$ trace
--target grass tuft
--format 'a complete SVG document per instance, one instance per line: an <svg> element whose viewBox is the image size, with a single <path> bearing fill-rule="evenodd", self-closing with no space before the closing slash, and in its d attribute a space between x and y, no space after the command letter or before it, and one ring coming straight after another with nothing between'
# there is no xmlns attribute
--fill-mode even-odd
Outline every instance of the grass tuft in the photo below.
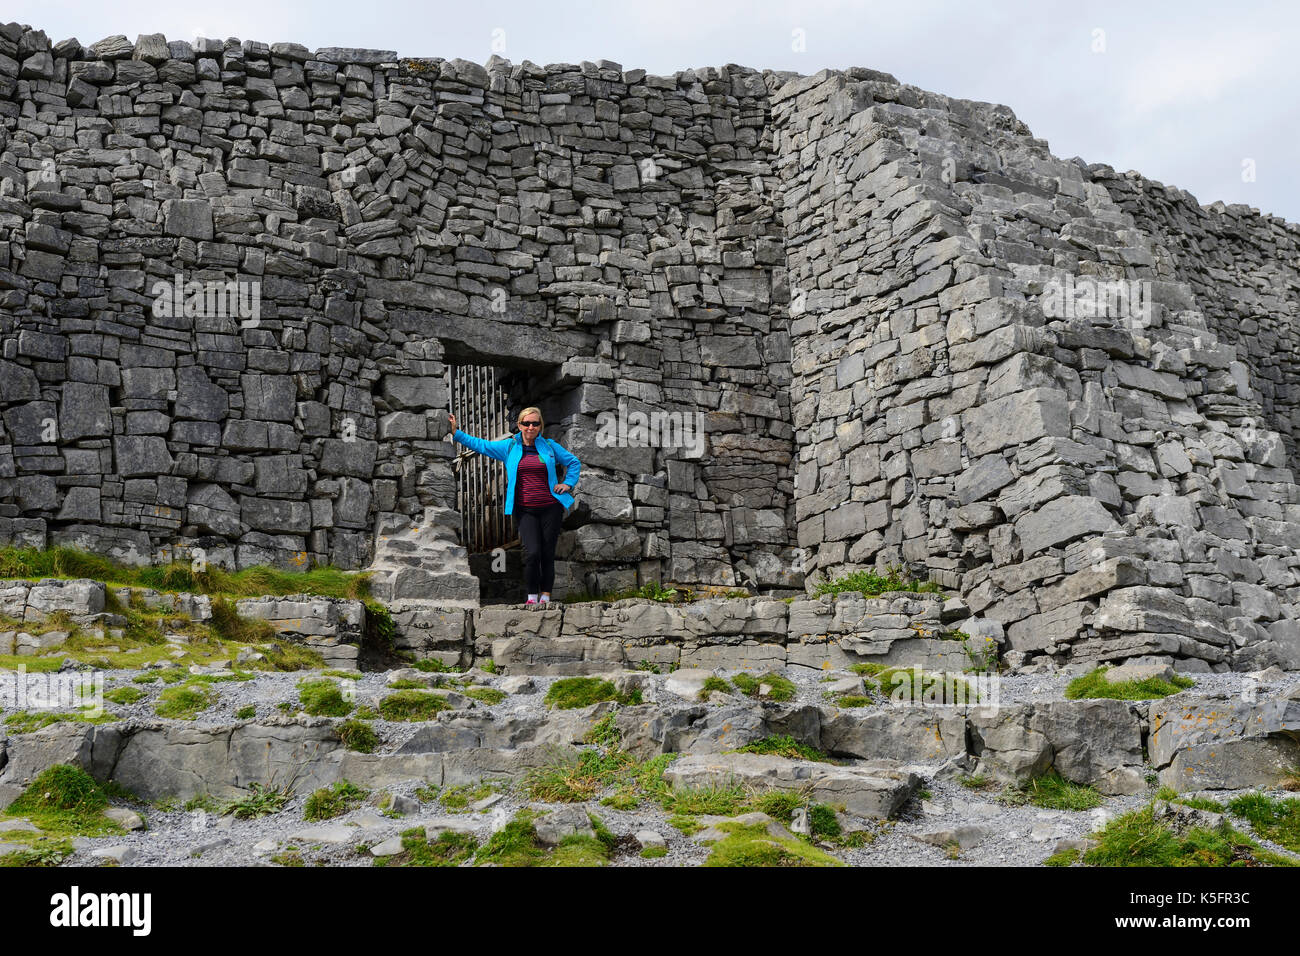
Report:
<svg viewBox="0 0 1300 956"><path fill-rule="evenodd" d="M822 762L833 762L827 754L810 746L798 742L788 735L770 736L752 742L740 748L735 752L774 755L788 758Z"/></svg>
<svg viewBox="0 0 1300 956"><path fill-rule="evenodd" d="M1152 805L1125 814L1109 822L1104 829L1093 835L1099 844L1083 854L1083 862L1088 866L1197 867L1249 866L1265 865L1297 866L1295 861L1261 848L1242 833L1225 824L1217 829L1195 827L1178 834L1167 822L1154 820Z"/></svg>
<svg viewBox="0 0 1300 956"><path fill-rule="evenodd" d="M1232 814L1248 821L1257 835L1278 844L1294 852L1300 852L1300 799L1294 798L1276 799L1261 793L1248 793L1233 799L1228 805L1228 809Z"/></svg>
<svg viewBox="0 0 1300 956"><path fill-rule="evenodd" d="M1053 770L1020 786L1007 788L1001 796L1003 802L1013 805L1031 804L1046 809L1082 811L1092 809L1102 805L1104 798L1094 787L1078 785L1065 779Z"/></svg>
<svg viewBox="0 0 1300 956"><path fill-rule="evenodd" d="M378 736L369 723L355 719L342 722L334 728L345 749L361 753L372 753L379 742Z"/></svg>
<svg viewBox="0 0 1300 956"><path fill-rule="evenodd" d="M369 793L346 780L335 782L329 787L316 790L307 798L304 808L304 820L311 821L330 819L344 814L356 808Z"/></svg>
<svg viewBox="0 0 1300 956"><path fill-rule="evenodd" d="M252 819L276 813L283 809L292 796L292 788L265 786L257 782L250 785L248 795L228 802L220 808L221 815L232 815L237 819Z"/></svg>
<svg viewBox="0 0 1300 956"><path fill-rule="evenodd" d="M786 701L795 697L796 687L792 681L781 675L770 672L757 678L747 673L738 674L732 680L732 684L745 695L775 701ZM767 693L762 693L763 687L767 687Z"/></svg>
<svg viewBox="0 0 1300 956"><path fill-rule="evenodd" d="M345 699L338 681L330 679L317 679L300 682L297 688L303 711L313 716L345 717L353 710L353 705Z"/></svg>
<svg viewBox="0 0 1300 956"><path fill-rule="evenodd" d="M443 710L454 709L443 696L435 693L412 690L403 690L387 696L380 701L379 710L383 718L390 721L415 721L430 720Z"/></svg>
<svg viewBox="0 0 1300 956"><path fill-rule="evenodd" d="M216 702L216 693L203 684L164 687L155 705L155 713L160 717L185 720L195 720L198 715Z"/></svg>
<svg viewBox="0 0 1300 956"><path fill-rule="evenodd" d="M123 833L123 829L102 814L110 803L106 789L81 768L63 763L44 770L4 812L10 817L25 817L42 830L57 834L97 835Z"/></svg>
<svg viewBox="0 0 1300 956"><path fill-rule="evenodd" d="M449 831L441 833L436 839L428 841L424 827L418 827L402 832L401 837L403 852L392 857L376 858L374 865L380 867L454 867L470 860L478 846L478 842L471 834Z"/></svg>
<svg viewBox="0 0 1300 956"><path fill-rule="evenodd" d="M703 865L707 867L837 867L845 864L828 854L795 838L781 838L770 836L763 824L748 825L725 821L716 826L728 835L714 844L709 856Z"/></svg>
<svg viewBox="0 0 1300 956"><path fill-rule="evenodd" d="M1175 674L1171 681L1153 677L1140 681L1110 682L1104 677L1109 668L1103 666L1073 680L1067 686L1064 695L1067 699L1104 698L1131 700L1162 699L1194 686L1195 680L1189 677Z"/></svg>
<svg viewBox="0 0 1300 956"><path fill-rule="evenodd" d="M936 582L922 582L903 576L901 568L890 567L884 575L870 570L864 570L853 572L829 582L822 582L816 585L813 595L834 594L849 592L858 592L868 596L874 596L889 592L902 591L917 593L942 593L942 588Z"/></svg>
<svg viewBox="0 0 1300 956"><path fill-rule="evenodd" d="M615 701L627 705L635 705L641 702L639 689L622 696L611 681L593 677L570 677L555 681L548 690L544 700L547 705L556 709L576 709L607 701Z"/></svg>

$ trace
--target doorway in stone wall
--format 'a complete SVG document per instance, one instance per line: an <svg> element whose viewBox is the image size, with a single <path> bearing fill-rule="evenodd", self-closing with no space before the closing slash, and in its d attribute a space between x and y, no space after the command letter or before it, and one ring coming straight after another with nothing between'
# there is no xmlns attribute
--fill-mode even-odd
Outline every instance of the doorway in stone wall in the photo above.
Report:
<svg viewBox="0 0 1300 956"><path fill-rule="evenodd" d="M456 507L462 517L462 543L471 556L517 546L518 540L510 517L504 514L507 479L501 463L458 444L453 466L456 482ZM456 416L460 430L470 435L492 441L510 437L513 433L510 405L502 370L486 365L448 365L446 369L450 408Z"/></svg>

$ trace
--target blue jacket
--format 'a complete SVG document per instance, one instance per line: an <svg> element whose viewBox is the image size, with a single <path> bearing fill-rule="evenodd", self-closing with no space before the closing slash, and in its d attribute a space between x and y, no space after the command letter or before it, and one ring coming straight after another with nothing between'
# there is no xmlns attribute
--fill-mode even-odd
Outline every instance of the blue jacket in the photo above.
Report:
<svg viewBox="0 0 1300 956"><path fill-rule="evenodd" d="M505 462L508 481L506 496L505 514L512 515L517 467L523 456L522 436L517 434L509 438L493 441L484 440L467 434L459 430L454 431L453 439L482 455ZM559 483L556 473L556 462L566 469L564 482L572 489L576 487L580 474L580 463L577 457L558 444L539 435L536 439L536 446L539 456L546 466L548 475L548 489L553 497L568 509L575 503L571 493L558 494L554 493L554 486Z"/></svg>

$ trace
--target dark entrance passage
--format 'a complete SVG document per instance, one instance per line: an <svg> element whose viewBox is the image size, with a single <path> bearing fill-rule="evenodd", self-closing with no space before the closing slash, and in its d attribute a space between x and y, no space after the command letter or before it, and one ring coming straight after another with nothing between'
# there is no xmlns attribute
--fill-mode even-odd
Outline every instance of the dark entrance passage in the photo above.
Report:
<svg viewBox="0 0 1300 956"><path fill-rule="evenodd" d="M502 464L459 445L453 465L456 477L456 506L462 517L462 542L470 555L481 554L500 547L510 547L518 543L511 519L504 514L507 480ZM477 437L492 440L510 437L513 430L508 398L498 368L481 365L447 365L447 373L450 407L462 431Z"/></svg>

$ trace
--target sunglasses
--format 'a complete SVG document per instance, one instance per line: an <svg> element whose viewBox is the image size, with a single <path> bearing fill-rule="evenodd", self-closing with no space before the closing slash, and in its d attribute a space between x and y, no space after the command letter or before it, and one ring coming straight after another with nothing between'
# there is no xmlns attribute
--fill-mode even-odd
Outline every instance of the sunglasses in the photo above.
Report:
<svg viewBox="0 0 1300 956"><path fill-rule="evenodd" d="M519 422L520 427L540 427L541 422L537 421L530 421L526 422Z"/></svg>

